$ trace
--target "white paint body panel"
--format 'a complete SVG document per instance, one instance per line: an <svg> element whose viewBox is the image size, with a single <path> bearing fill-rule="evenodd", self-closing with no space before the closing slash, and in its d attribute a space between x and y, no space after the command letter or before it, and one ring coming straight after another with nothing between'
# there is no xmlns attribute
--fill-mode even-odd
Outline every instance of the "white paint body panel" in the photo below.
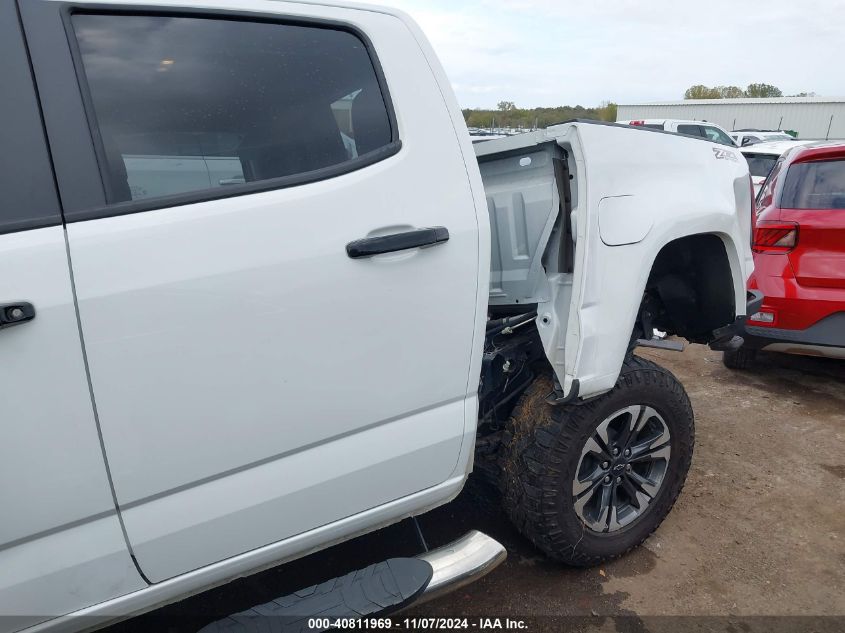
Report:
<svg viewBox="0 0 845 633"><path fill-rule="evenodd" d="M123 518L136 555L143 569L160 574L159 558L166 556L167 570L190 570L246 551L244 544L267 544L297 535L410 494L439 484L454 473L463 439L464 401L460 400L328 442L185 490L177 491L123 510ZM316 423L322 418L308 418Z"/></svg>
<svg viewBox="0 0 845 633"><path fill-rule="evenodd" d="M548 301L539 301L537 324L544 347L566 395L570 394L575 380L579 382L579 397L586 398L610 390L619 375L648 277L658 254L667 243L693 234L714 234L722 240L732 269L736 310L740 316L745 310L745 281L754 268L750 247L751 192L747 164L737 149L699 139L633 127L576 122L475 146L480 157L525 150L526 154L538 146L552 142L564 148L568 155L573 201L573 222L575 242L574 273L549 275L550 295Z"/></svg>
<svg viewBox="0 0 845 633"><path fill-rule="evenodd" d="M487 218L476 173L469 177L466 156L473 160L469 138L455 133L459 112L405 23L383 13L255 0L239 4L237 9L327 18L355 25L369 35L382 65L397 115L403 148L397 155L353 173L302 186L68 225L81 322L105 446L128 537L142 570L154 583L322 526L438 485L467 470L469 455L461 449L474 424L489 269ZM362 260L348 259L345 244L368 235L427 226L447 226L451 240L436 247Z"/></svg>
<svg viewBox="0 0 845 633"><path fill-rule="evenodd" d="M608 246L618 246L637 243L643 240L648 234L652 227L653 223L650 218L643 218L640 209L640 202L632 195L606 197L600 200L598 209L601 241Z"/></svg>
<svg viewBox="0 0 845 633"><path fill-rule="evenodd" d="M669 242L688 235L713 234L722 239L732 270L737 315L745 314L745 281L753 269L750 241L751 197L747 165L737 150L706 141L613 126L574 124L568 129L554 129L548 133L572 143L578 154L581 197L576 208L578 218L575 275L563 354L553 357L553 365L565 365L565 386L567 393L573 380L579 379L581 398L611 390L619 374L646 282L657 254ZM638 218L638 227L650 225L649 233L635 243L611 247L601 240L597 207L604 198L630 195L628 211ZM717 158L717 151L732 154L733 158Z"/></svg>
<svg viewBox="0 0 845 633"><path fill-rule="evenodd" d="M0 302L29 301L36 307L36 318L30 322L0 331L3 361L0 365L0 402L2 406L2 437L0 448L0 617L1 632L146 587L133 565L122 534L108 482L88 388L74 306L63 228L53 227L0 236Z"/></svg>

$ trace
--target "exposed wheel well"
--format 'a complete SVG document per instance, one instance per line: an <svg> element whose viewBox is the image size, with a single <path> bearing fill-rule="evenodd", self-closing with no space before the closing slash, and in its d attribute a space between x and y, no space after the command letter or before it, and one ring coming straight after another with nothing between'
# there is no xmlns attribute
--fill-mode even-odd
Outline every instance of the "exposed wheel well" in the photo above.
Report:
<svg viewBox="0 0 845 633"><path fill-rule="evenodd" d="M735 317L735 297L731 269L724 243L718 236L711 234L702 234L684 237L669 243L658 253L648 279L643 300L635 329L635 337L650 336L653 327L685 338L691 342L707 343L713 340L713 330L732 323Z"/></svg>

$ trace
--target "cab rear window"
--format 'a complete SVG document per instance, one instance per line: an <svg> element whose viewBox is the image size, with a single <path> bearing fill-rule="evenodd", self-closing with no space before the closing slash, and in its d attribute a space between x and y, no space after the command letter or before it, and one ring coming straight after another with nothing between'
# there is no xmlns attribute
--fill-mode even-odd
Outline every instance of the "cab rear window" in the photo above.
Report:
<svg viewBox="0 0 845 633"><path fill-rule="evenodd" d="M845 209L845 159L817 161L792 164L787 173L780 204L781 208L800 209L833 209L840 210Z"/></svg>

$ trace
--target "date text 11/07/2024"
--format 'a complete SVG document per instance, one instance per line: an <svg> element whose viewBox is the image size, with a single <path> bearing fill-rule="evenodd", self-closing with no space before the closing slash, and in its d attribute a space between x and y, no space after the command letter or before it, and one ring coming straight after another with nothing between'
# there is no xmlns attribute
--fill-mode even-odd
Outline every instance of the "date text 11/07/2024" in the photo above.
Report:
<svg viewBox="0 0 845 633"><path fill-rule="evenodd" d="M411 617L402 619L386 618L365 618L361 619L347 618L313 618L308 620L308 630L319 631L330 629L365 630L386 630L390 629L411 631L420 630L475 630L482 631L505 630L526 630L528 626L524 620L507 618L439 618L433 617L427 618Z"/></svg>

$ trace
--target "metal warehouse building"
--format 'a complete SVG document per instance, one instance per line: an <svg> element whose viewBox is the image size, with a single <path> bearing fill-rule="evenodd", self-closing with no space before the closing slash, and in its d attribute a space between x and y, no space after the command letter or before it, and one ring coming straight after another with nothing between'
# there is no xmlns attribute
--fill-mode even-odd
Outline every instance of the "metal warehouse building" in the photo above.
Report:
<svg viewBox="0 0 845 633"><path fill-rule="evenodd" d="M730 131L747 128L782 130L792 130L798 132L799 138L812 139L845 139L845 98L811 97L783 97L777 98L687 100L675 102L647 103L618 105L617 120L664 118L696 120L704 120L715 123Z"/></svg>

